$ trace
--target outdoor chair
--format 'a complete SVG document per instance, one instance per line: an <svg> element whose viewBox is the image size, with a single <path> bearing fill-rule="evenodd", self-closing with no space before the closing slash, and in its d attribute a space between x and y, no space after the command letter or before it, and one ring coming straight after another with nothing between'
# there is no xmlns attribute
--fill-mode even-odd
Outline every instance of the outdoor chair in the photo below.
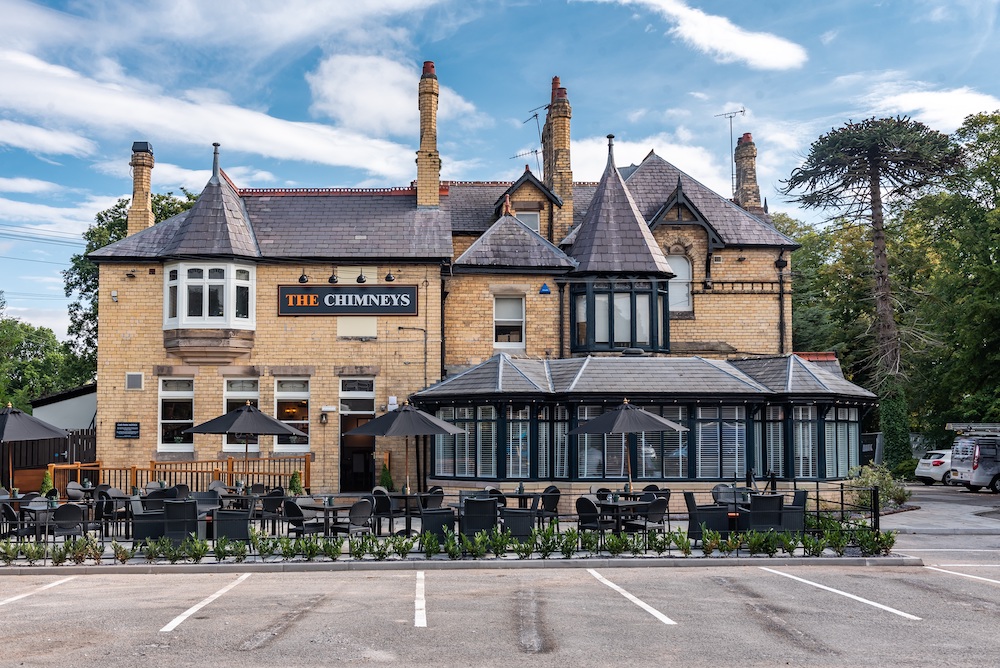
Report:
<svg viewBox="0 0 1000 668"><path fill-rule="evenodd" d="M66 498L71 501L79 501L85 499L85 494L83 490L83 486L77 481L69 481L66 486Z"/></svg>
<svg viewBox="0 0 1000 668"><path fill-rule="evenodd" d="M613 520L602 518L597 505L593 499L587 495L582 495L577 498L575 505L577 513L577 525L578 531L596 531L600 533L602 542L603 542L603 535L606 530L613 530L615 526L615 522Z"/></svg>
<svg viewBox="0 0 1000 668"><path fill-rule="evenodd" d="M496 499L498 507L506 507L507 503L505 495L498 488L492 487L487 487L486 489L487 495L492 498Z"/></svg>
<svg viewBox="0 0 1000 668"><path fill-rule="evenodd" d="M421 529L421 535L427 532L429 532L438 537L439 541L443 541L445 528L454 531L455 523L455 514L452 508L440 507L438 508L422 508L420 513Z"/></svg>
<svg viewBox="0 0 1000 668"><path fill-rule="evenodd" d="M147 539L155 539L164 535L165 525L165 513L163 509L150 510L145 508L142 499L137 496L130 498L130 516L132 528L131 530L133 543L139 543ZM158 503L163 504L162 499Z"/></svg>
<svg viewBox="0 0 1000 668"><path fill-rule="evenodd" d="M668 500L662 497L654 497L645 511L639 514L637 518L626 520L624 527L626 532L636 532L641 531L646 538L650 531L659 532L670 531L670 525L668 513Z"/></svg>
<svg viewBox="0 0 1000 668"><path fill-rule="evenodd" d="M188 485L183 483L178 483L173 486L176 491L176 498L182 500L188 498L190 493L190 489Z"/></svg>
<svg viewBox="0 0 1000 668"><path fill-rule="evenodd" d="M782 531L782 509L784 497L776 494L760 494L751 496L749 507L739 506L738 528L742 531L750 530L766 532L771 530Z"/></svg>
<svg viewBox="0 0 1000 668"><path fill-rule="evenodd" d="M228 540L250 542L250 531L251 513L250 509L215 509L213 513L212 523L215 541L225 536Z"/></svg>
<svg viewBox="0 0 1000 668"><path fill-rule="evenodd" d="M736 505L744 505L750 502L751 489L743 487L737 487L733 485L725 483L714 485L712 492L713 500L718 504L728 506L730 510L736 511Z"/></svg>
<svg viewBox="0 0 1000 668"><path fill-rule="evenodd" d="M460 518L460 532L470 538L480 531L489 532L498 523L497 506L496 498L474 498L465 499Z"/></svg>
<svg viewBox="0 0 1000 668"><path fill-rule="evenodd" d="M537 518L539 526L547 519L551 523L557 521L559 516L558 509L561 493L558 487L554 485L549 485L541 494L539 499L540 507L537 512Z"/></svg>
<svg viewBox="0 0 1000 668"><path fill-rule="evenodd" d="M307 520L301 508L291 499L284 499L283 504L284 514L283 518L287 523L287 527L288 533L294 534L298 537L309 534L323 533L325 528L323 521Z"/></svg>
<svg viewBox="0 0 1000 668"><path fill-rule="evenodd" d="M372 533L371 521L373 512L373 506L371 502L368 498L362 498L354 503L350 508L347 521L337 522L331 525L331 531L335 534L343 533L350 536L356 533Z"/></svg>
<svg viewBox="0 0 1000 668"><path fill-rule="evenodd" d="M95 507L95 521L101 525L101 529L104 535L118 535L120 530L128 536L128 499L122 491L115 488L97 491L98 498Z"/></svg>
<svg viewBox="0 0 1000 668"><path fill-rule="evenodd" d="M266 493L266 489L264 483L252 483L249 488L249 494L253 496L262 496Z"/></svg>
<svg viewBox="0 0 1000 668"><path fill-rule="evenodd" d="M59 506L53 511L48 530L51 535L64 537L77 536L83 536L86 531L94 530L94 526L86 521L86 509L82 506L72 503L66 503Z"/></svg>
<svg viewBox="0 0 1000 668"><path fill-rule="evenodd" d="M655 492L659 491L659 489L658 485L654 484L649 484L642 488L643 493L644 492Z"/></svg>
<svg viewBox="0 0 1000 668"><path fill-rule="evenodd" d="M20 520L17 513L12 506L6 503L0 503L0 538L16 538L20 540L25 537L34 535L36 531L34 525L29 524Z"/></svg>
<svg viewBox="0 0 1000 668"><path fill-rule="evenodd" d="M272 525L271 534L277 534L277 524L279 520L283 519L282 510L285 499L285 494L283 489L279 487L273 489L260 499L259 505L252 508L253 512L253 519L258 520L262 529L266 528L266 523L269 519Z"/></svg>
<svg viewBox="0 0 1000 668"><path fill-rule="evenodd" d="M442 507L444 498L444 491L442 487L438 486L432 486L422 498L421 496L421 509L434 509Z"/></svg>
<svg viewBox="0 0 1000 668"><path fill-rule="evenodd" d="M371 497L374 502L372 515L376 522L375 533L380 536L382 528L382 519L387 519L390 536L394 530L394 522L395 514L392 501L384 487L375 487Z"/></svg>
<svg viewBox="0 0 1000 668"><path fill-rule="evenodd" d="M214 480L210 482L208 487L208 491L217 491L221 494L228 493L228 488L222 480Z"/></svg>
<svg viewBox="0 0 1000 668"><path fill-rule="evenodd" d="M175 499L164 501L164 516L165 524L164 535L169 538L177 545L190 535L201 539L205 539L205 521L199 522L198 507L197 501L190 499Z"/></svg>
<svg viewBox="0 0 1000 668"><path fill-rule="evenodd" d="M176 499L177 490L173 487L161 488L157 487L147 493L147 495L142 499L143 503L143 507L147 510L163 510L165 500L172 499Z"/></svg>
<svg viewBox="0 0 1000 668"><path fill-rule="evenodd" d="M59 492L57 488L53 488L46 492L44 496L48 499L53 500L51 499L58 500L59 498Z"/></svg>
<svg viewBox="0 0 1000 668"><path fill-rule="evenodd" d="M221 507L221 501L219 492L214 490L202 492L190 492L188 498L196 501L199 517L203 517Z"/></svg>
<svg viewBox="0 0 1000 668"><path fill-rule="evenodd" d="M693 492L685 490L684 495L688 516L688 523L687 536L693 542L700 542L702 538L702 524L708 529L718 531L724 536L728 537L729 529L729 512L727 506L715 504L703 505L697 505Z"/></svg>
<svg viewBox="0 0 1000 668"><path fill-rule="evenodd" d="M504 507L500 509L500 516L503 528L509 531L514 538L523 539L530 537L535 524L536 512L528 509L517 509Z"/></svg>
<svg viewBox="0 0 1000 668"><path fill-rule="evenodd" d="M790 532L803 532L805 528L805 514L808 495L808 490L800 489L794 492L791 504L783 505L781 518L782 530Z"/></svg>

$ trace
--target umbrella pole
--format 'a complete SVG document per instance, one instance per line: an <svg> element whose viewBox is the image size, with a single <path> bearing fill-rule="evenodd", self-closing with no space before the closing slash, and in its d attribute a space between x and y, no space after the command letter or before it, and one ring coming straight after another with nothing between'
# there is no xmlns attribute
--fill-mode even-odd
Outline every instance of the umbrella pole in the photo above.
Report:
<svg viewBox="0 0 1000 668"><path fill-rule="evenodd" d="M408 446L408 435L405 438L405 452L404 456L405 460L405 474L406 480L404 489L404 493L409 493L409 469Z"/></svg>

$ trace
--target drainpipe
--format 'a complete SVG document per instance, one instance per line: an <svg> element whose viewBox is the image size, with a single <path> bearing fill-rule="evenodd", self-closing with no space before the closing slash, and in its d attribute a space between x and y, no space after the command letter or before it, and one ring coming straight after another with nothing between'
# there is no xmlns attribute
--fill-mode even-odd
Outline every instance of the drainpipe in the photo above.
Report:
<svg viewBox="0 0 1000 668"><path fill-rule="evenodd" d="M565 318L565 283L559 281L558 285L559 291L559 359L564 359Z"/></svg>
<svg viewBox="0 0 1000 668"><path fill-rule="evenodd" d="M783 355L786 351L785 330L785 315L784 311L785 291L785 274L784 270L787 266L787 262L784 258L784 249L779 253L779 257L774 264L778 271L778 275L779 291L778 295L779 307L778 321L779 335L779 354Z"/></svg>

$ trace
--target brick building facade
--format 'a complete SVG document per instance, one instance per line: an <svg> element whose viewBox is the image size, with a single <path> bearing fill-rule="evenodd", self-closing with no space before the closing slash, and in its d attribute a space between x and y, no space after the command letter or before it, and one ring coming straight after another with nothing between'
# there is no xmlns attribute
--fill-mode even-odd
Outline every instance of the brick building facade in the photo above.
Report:
<svg viewBox="0 0 1000 668"><path fill-rule="evenodd" d="M752 138L744 134L736 150L738 183L735 202L716 194L652 152L639 165L617 168L610 138L607 170L599 183L574 183L570 151L571 107L567 91L555 77L543 135L543 175L526 172L515 182L441 182L437 139L437 77L433 63L426 63L418 87L420 138L415 181L408 187L376 189L247 189L234 186L220 168L217 144L212 177L192 209L154 226L149 200L155 170L152 148L141 141L133 146L134 193L126 239L90 254L100 268L100 324L98 348L98 458L112 466L158 459L209 459L229 454L262 457L292 452L312 455L313 488L331 491L369 489L386 452L395 482L401 486L406 452L403 441L344 435L377 414L408 399L466 428L467 434L425 441L410 453L416 486L498 480L527 482L621 480L625 466L643 480L720 480L772 471L784 478L837 478L858 458L859 414L873 405L874 397L828 368L791 355L790 253L797 245L774 228L760 200ZM627 398L689 427L689 432L621 438L568 437L569 429ZM230 437L185 434L183 430L248 401L307 433L307 438L261 437L246 443ZM115 422L139 422L140 439L115 439Z"/></svg>

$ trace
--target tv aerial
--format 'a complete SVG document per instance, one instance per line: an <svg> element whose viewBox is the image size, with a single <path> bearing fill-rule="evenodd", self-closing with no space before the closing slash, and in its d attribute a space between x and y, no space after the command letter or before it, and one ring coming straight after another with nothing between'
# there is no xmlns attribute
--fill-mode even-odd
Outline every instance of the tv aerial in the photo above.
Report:
<svg viewBox="0 0 1000 668"><path fill-rule="evenodd" d="M730 143L729 160L731 164L731 183L733 198L736 196L736 182L734 154L733 137L733 118L738 115L742 116L745 115L745 108L741 106L740 110L725 112L720 114L716 114L715 117L721 117L728 118L730 131Z"/></svg>
<svg viewBox="0 0 1000 668"><path fill-rule="evenodd" d="M541 148L534 148L534 149L523 151L512 156L510 159L516 159L532 155L534 155L536 163L536 168L539 175L542 175L542 168L539 160L539 156L541 152ZM532 115L521 124L526 124L533 120L535 121L539 144L541 143L541 130L539 118L539 111L548 107L548 105L543 105L528 111Z"/></svg>

